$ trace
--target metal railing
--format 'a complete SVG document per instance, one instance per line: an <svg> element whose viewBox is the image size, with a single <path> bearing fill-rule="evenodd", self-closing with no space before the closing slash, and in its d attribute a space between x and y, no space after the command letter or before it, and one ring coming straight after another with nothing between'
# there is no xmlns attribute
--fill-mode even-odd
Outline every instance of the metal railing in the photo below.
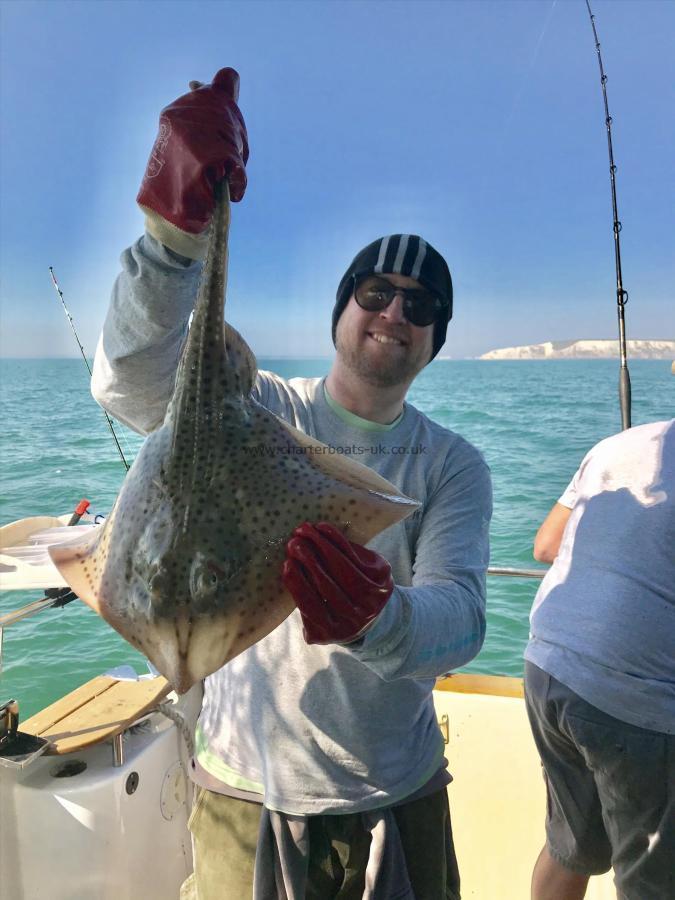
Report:
<svg viewBox="0 0 675 900"><path fill-rule="evenodd" d="M43 597L20 608L0 616L0 629L37 614L56 605L62 605L60 598ZM487 576L542 579L549 569L532 569L508 567L496 567L492 566L487 568Z"/></svg>
<svg viewBox="0 0 675 900"><path fill-rule="evenodd" d="M502 567L494 567L492 566L487 569L487 576L502 576L520 578L525 578L542 579L546 574L548 569L543 568L539 569L535 568L531 569Z"/></svg>
<svg viewBox="0 0 675 900"><path fill-rule="evenodd" d="M35 615L47 609L62 605L59 597L44 597L20 608L0 616L0 669L2 664L2 651L3 629L24 619ZM549 569L530 569L510 567L498 567L492 566L487 568L487 576L533 579L542 579Z"/></svg>

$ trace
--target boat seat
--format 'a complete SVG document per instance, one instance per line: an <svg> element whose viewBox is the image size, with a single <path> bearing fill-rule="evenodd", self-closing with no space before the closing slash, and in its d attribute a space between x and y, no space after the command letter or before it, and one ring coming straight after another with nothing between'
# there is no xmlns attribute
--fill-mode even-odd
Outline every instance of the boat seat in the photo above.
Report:
<svg viewBox="0 0 675 900"><path fill-rule="evenodd" d="M145 714L152 710L173 689L164 677L158 677L136 681L117 679L111 676L102 675L94 678L20 724L21 731L49 740L48 755L61 755L79 751L115 737L126 730Z"/></svg>

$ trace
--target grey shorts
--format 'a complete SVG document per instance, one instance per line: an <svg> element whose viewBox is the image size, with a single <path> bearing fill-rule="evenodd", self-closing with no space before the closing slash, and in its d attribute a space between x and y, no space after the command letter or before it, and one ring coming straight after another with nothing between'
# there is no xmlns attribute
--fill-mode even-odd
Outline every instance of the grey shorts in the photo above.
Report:
<svg viewBox="0 0 675 900"><path fill-rule="evenodd" d="M675 736L647 730L625 723L602 712L532 663L525 662L525 699L533 735L542 761L547 789L546 835L549 852L561 865L581 874L600 874L613 868L619 900L675 900Z"/></svg>

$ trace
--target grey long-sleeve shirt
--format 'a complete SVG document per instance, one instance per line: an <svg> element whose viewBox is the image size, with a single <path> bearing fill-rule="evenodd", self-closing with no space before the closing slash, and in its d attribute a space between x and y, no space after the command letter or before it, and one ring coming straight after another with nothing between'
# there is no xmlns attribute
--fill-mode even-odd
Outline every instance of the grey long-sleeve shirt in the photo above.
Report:
<svg viewBox="0 0 675 900"><path fill-rule="evenodd" d="M485 571L488 561L488 530L491 511L491 489L488 468L476 449L459 436L437 425L409 404L393 427L379 427L349 414L343 417L326 398L323 379L281 379L271 373L259 373L254 391L259 402L296 427L379 472L422 505L414 515L375 538L369 545L389 560L397 587L381 615L362 641L351 646L305 644L297 610L273 632L206 680L204 703L197 730L197 760L208 773L230 787L262 793L269 808L299 814L363 810L391 804L412 794L439 768L444 746L436 722L431 693L436 677L471 660L481 648L485 629ZM159 426L172 393L175 371L196 294L200 265L189 265L146 235L122 255L122 265L96 356L92 392L102 406L140 433Z"/></svg>

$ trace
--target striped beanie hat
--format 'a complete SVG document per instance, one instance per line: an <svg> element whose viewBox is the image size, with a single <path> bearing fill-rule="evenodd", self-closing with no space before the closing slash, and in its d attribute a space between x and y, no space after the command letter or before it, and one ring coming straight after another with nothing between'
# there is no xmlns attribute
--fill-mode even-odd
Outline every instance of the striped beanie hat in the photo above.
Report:
<svg viewBox="0 0 675 900"><path fill-rule="evenodd" d="M446 261L432 246L418 235L396 234L377 239L358 253L343 276L338 287L332 317L332 338L335 345L337 323L352 294L355 277L370 274L399 274L413 278L429 290L448 300L447 318L439 319L434 326L432 359L436 356L445 340L448 321L452 318L453 304L453 292L451 276Z"/></svg>

